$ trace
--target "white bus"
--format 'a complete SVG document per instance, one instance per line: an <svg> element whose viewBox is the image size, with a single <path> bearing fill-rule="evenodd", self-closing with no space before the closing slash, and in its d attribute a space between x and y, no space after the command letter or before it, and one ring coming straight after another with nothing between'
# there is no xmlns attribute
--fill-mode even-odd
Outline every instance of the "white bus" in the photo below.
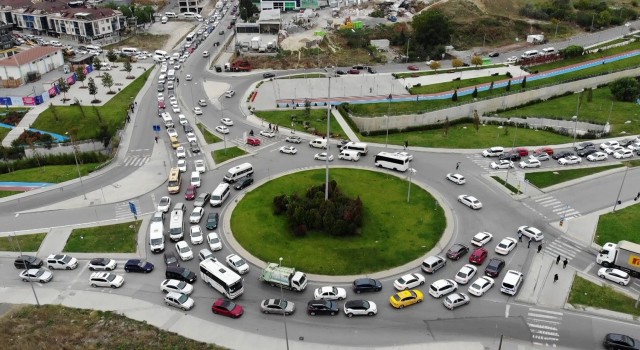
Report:
<svg viewBox="0 0 640 350"><path fill-rule="evenodd" d="M192 43L194 40L196 36L196 34L197 33L193 32L187 35L185 39L187 43Z"/></svg>
<svg viewBox="0 0 640 350"><path fill-rule="evenodd" d="M380 152L375 156L374 163L376 167L381 167L403 172L407 170L409 166L410 161L408 156L394 153L384 152Z"/></svg>
<svg viewBox="0 0 640 350"><path fill-rule="evenodd" d="M215 259L205 259L200 264L201 279L206 283L207 283L217 290L229 299L234 299L240 296L244 292L243 283L243 279L238 275L227 267L223 265Z"/></svg>

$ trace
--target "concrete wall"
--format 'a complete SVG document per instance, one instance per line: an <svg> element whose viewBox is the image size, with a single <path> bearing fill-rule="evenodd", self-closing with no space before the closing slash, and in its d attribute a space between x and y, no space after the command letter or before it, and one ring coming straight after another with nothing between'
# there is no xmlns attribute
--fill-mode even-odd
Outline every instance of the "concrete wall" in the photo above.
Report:
<svg viewBox="0 0 640 350"><path fill-rule="evenodd" d="M51 149L47 149L43 147L36 148L36 152L38 155L61 154L67 154L75 152L73 146L69 143L63 145L59 144L53 144ZM95 152L105 151L104 144L101 142L97 142L94 141L90 142L84 142L75 144L79 153L97 151ZM25 155L30 158L34 153L28 146L25 150Z"/></svg>
<svg viewBox="0 0 640 350"><path fill-rule="evenodd" d="M477 110L479 116L493 112L499 109L512 108L537 99L545 100L551 97L561 95L568 91L579 91L586 88L595 88L600 85L614 81L620 78L640 75L640 68L633 69L557 85L536 89L492 99L485 100L417 115L409 115L393 116L388 118L384 116L376 117L364 117L350 116L361 132L373 131L391 129L404 129L408 127L442 123L447 116L450 121L466 117L473 117L473 111ZM393 102L390 107L393 108Z"/></svg>

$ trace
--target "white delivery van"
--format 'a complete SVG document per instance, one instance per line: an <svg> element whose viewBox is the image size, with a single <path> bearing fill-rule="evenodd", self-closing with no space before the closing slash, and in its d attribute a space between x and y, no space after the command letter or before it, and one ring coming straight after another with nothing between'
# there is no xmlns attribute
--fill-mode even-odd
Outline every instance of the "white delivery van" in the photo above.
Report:
<svg viewBox="0 0 640 350"><path fill-rule="evenodd" d="M338 158L344 160L354 161L354 162L359 160L360 158L360 154L358 151L354 150L344 150L339 154Z"/></svg>
<svg viewBox="0 0 640 350"><path fill-rule="evenodd" d="M166 51L162 50L155 50L154 55L159 56L163 56L166 60L169 56L168 53Z"/></svg>
<svg viewBox="0 0 640 350"><path fill-rule="evenodd" d="M201 186L201 182L200 173L197 171L195 171L191 173L191 185L196 187L200 187Z"/></svg>
<svg viewBox="0 0 640 350"><path fill-rule="evenodd" d="M166 128L170 128L175 126L175 125L170 114L167 112L163 112L161 115L164 124Z"/></svg>
<svg viewBox="0 0 640 350"><path fill-rule="evenodd" d="M188 19L195 19L196 17L196 13L190 12L184 12L186 13L182 13L183 17L183 18Z"/></svg>
<svg viewBox="0 0 640 350"><path fill-rule="evenodd" d="M151 222L150 227L150 234L149 238L150 250L154 253L158 253L164 251L165 247L164 246L164 237L163 233L164 229L164 225L162 221L154 221L156 222Z"/></svg>
<svg viewBox="0 0 640 350"><path fill-rule="evenodd" d="M315 139L311 141L310 140L309 145L311 147L318 148L327 149L327 140L325 139Z"/></svg>
<svg viewBox="0 0 640 350"><path fill-rule="evenodd" d="M347 142L346 144L342 146L341 150L351 150L358 151L362 157L368 153L368 147L366 143L354 142Z"/></svg>
<svg viewBox="0 0 640 350"><path fill-rule="evenodd" d="M178 17L176 13L174 12L165 12L164 15L165 16L169 18L176 18Z"/></svg>
<svg viewBox="0 0 640 350"><path fill-rule="evenodd" d="M167 74L167 80L171 81L175 80L175 71L174 69L170 69Z"/></svg>
<svg viewBox="0 0 640 350"><path fill-rule="evenodd" d="M125 56L134 56L139 54L139 50L136 48L132 48L128 47L130 48L122 48L121 50L121 54Z"/></svg>
<svg viewBox="0 0 640 350"><path fill-rule="evenodd" d="M211 195L210 201L210 205L213 207L219 206L227 199L230 194L230 188L231 188L228 183L220 183L214 190Z"/></svg>
<svg viewBox="0 0 640 350"><path fill-rule="evenodd" d="M523 276L524 276L521 272L513 270L508 270L503 280L501 287L501 292L507 294L514 296L518 291L523 281Z"/></svg>
<svg viewBox="0 0 640 350"><path fill-rule="evenodd" d="M536 50L527 50L529 51L525 51L521 56L523 59L535 57L539 55L539 52Z"/></svg>
<svg viewBox="0 0 640 350"><path fill-rule="evenodd" d="M175 210L171 212L169 232L169 238L175 242L180 240L183 238L184 234L183 211L179 210Z"/></svg>
<svg viewBox="0 0 640 350"><path fill-rule="evenodd" d="M556 49L553 47L542 48L542 53L545 55L551 55L556 53Z"/></svg>
<svg viewBox="0 0 640 350"><path fill-rule="evenodd" d="M252 176L254 172L253 166L249 163L244 163L237 166L230 168L226 175L225 175L223 180L228 183L232 183L246 176Z"/></svg>

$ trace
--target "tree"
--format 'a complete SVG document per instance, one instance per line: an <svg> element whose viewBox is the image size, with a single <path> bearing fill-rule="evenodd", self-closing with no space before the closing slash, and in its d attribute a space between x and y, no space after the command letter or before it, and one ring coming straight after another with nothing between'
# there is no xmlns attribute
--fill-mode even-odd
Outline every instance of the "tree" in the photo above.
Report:
<svg viewBox="0 0 640 350"><path fill-rule="evenodd" d="M509 80L507 85L506 87L506 91L510 91L511 87L511 80Z"/></svg>
<svg viewBox="0 0 640 350"><path fill-rule="evenodd" d="M429 66L432 70L436 70L440 68L441 66L440 62L435 60L433 61L429 64Z"/></svg>
<svg viewBox="0 0 640 350"><path fill-rule="evenodd" d="M111 92L111 87L113 86L114 82L112 77L109 73L105 73L102 78L102 84L103 86L108 88L109 90L109 94L113 94L112 90Z"/></svg>
<svg viewBox="0 0 640 350"><path fill-rule="evenodd" d="M617 80L610 84L610 88L611 92L615 98L619 101L630 102L635 102L638 98L640 94L640 85L636 79L631 77L625 77Z"/></svg>
<svg viewBox="0 0 640 350"><path fill-rule="evenodd" d="M260 12L259 11L257 7L255 6L251 0L240 0L240 5L239 3L240 11L240 16L242 20L246 22L256 14Z"/></svg>
<svg viewBox="0 0 640 350"><path fill-rule="evenodd" d="M84 81L85 81L87 76L86 75L84 72L84 70L82 67L78 67L76 70L76 79L82 83L82 87L84 87Z"/></svg>
<svg viewBox="0 0 640 350"><path fill-rule="evenodd" d="M526 76L525 76L522 81L521 84L522 89L525 89L526 87Z"/></svg>
<svg viewBox="0 0 640 350"><path fill-rule="evenodd" d="M95 99L91 102L98 101L96 97L95 96L97 94L98 90L98 88L93 78L89 78L88 83L88 85L89 93L95 97L93 98ZM104 80L103 81L104 83Z"/></svg>
<svg viewBox="0 0 640 350"><path fill-rule="evenodd" d="M472 97L475 98L478 96L478 91L477 87L475 87L472 93Z"/></svg>
<svg viewBox="0 0 640 350"><path fill-rule="evenodd" d="M583 46L571 45L562 50L561 51L565 59L566 58L570 58L582 56L584 54L584 50Z"/></svg>
<svg viewBox="0 0 640 350"><path fill-rule="evenodd" d="M477 132L479 131L480 119L477 110L474 110L473 120L473 124L476 131Z"/></svg>
<svg viewBox="0 0 640 350"><path fill-rule="evenodd" d="M453 68L456 69L463 66L464 64L464 62L460 59L456 58L454 59L453 59L451 63Z"/></svg>
<svg viewBox="0 0 640 350"><path fill-rule="evenodd" d="M458 98L457 90L458 89L454 90L454 92L452 96L452 101L455 102L459 99Z"/></svg>
<svg viewBox="0 0 640 350"><path fill-rule="evenodd" d="M112 62L116 62L118 58L117 54L115 53L114 49L112 49L108 51L106 56L109 61Z"/></svg>
<svg viewBox="0 0 640 350"><path fill-rule="evenodd" d="M449 43L452 32L450 23L447 17L439 11L435 10L426 10L413 17L412 23L413 31L416 42L420 44L429 50L438 46L445 45Z"/></svg>
<svg viewBox="0 0 640 350"><path fill-rule="evenodd" d="M102 64L100 59L96 56L94 56L93 61L94 69L96 70L100 70Z"/></svg>
<svg viewBox="0 0 640 350"><path fill-rule="evenodd" d="M474 55L471 59L471 64L475 65L477 69L478 66L483 64L483 61L482 57Z"/></svg>
<svg viewBox="0 0 640 350"><path fill-rule="evenodd" d="M127 78L129 78L131 77L130 73L132 70L132 66L129 60L126 60L123 66L124 69L127 73Z"/></svg>
<svg viewBox="0 0 640 350"><path fill-rule="evenodd" d="M65 79L61 78L59 78L57 82L58 87L59 91L63 93L63 101L66 101L66 94L69 90L70 87L69 86Z"/></svg>

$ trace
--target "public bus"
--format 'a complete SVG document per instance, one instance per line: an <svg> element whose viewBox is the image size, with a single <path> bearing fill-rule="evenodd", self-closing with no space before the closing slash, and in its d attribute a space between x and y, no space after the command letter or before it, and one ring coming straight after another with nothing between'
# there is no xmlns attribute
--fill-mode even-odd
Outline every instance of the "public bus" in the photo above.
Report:
<svg viewBox="0 0 640 350"><path fill-rule="evenodd" d="M168 192L171 194L175 194L180 192L181 180L181 174L178 167L172 167L170 170L168 182Z"/></svg>
<svg viewBox="0 0 640 350"><path fill-rule="evenodd" d="M207 283L225 296L230 299L234 299L240 296L244 292L243 283L243 279L237 274L213 258L207 258L199 264L202 280Z"/></svg>
<svg viewBox="0 0 640 350"><path fill-rule="evenodd" d="M375 157L374 162L375 166L405 172L409 167L410 160L408 156L396 153L380 152Z"/></svg>
<svg viewBox="0 0 640 350"><path fill-rule="evenodd" d="M185 39L187 43L192 43L194 40L196 36L196 33L194 32L190 33L186 36L186 39Z"/></svg>

